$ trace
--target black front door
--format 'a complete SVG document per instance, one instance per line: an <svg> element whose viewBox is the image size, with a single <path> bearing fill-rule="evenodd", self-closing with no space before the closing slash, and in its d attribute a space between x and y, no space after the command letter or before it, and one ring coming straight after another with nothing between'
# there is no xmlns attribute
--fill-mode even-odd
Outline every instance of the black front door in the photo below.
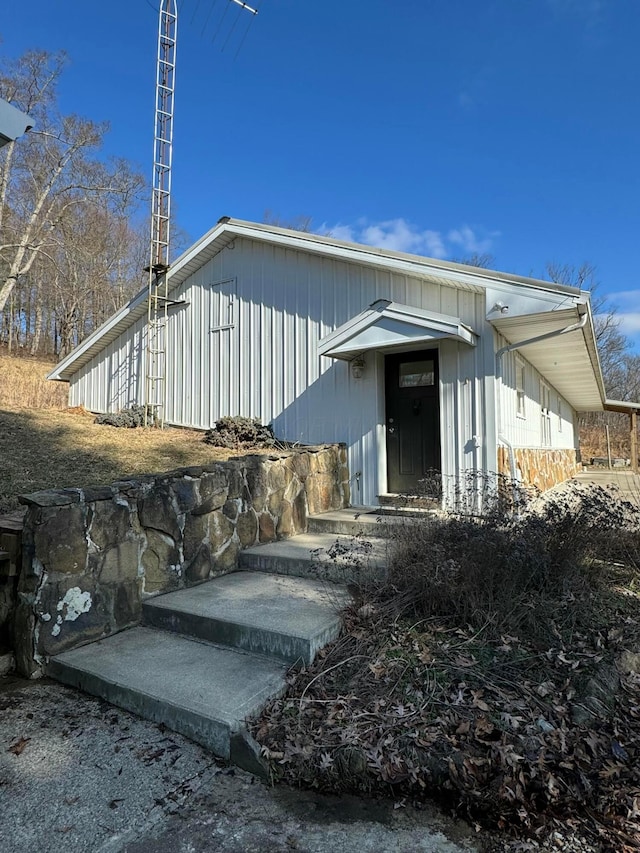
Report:
<svg viewBox="0 0 640 853"><path fill-rule="evenodd" d="M389 493L414 494L418 493L418 482L426 477L431 470L440 469L439 391L438 372L438 350L426 350L385 356L388 487Z"/></svg>

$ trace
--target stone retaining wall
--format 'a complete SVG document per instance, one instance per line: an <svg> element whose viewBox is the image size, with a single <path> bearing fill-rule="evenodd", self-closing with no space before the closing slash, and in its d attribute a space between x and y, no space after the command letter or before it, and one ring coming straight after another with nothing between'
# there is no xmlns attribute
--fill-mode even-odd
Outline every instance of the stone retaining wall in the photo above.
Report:
<svg viewBox="0 0 640 853"><path fill-rule="evenodd" d="M575 449L551 450L524 448L514 448L516 466L518 470L516 478L526 485L533 486L543 491L569 479L581 471L582 467L578 462L577 455ZM510 469L509 454L506 447L498 446L498 463L499 473L508 478L514 477Z"/></svg>
<svg viewBox="0 0 640 853"><path fill-rule="evenodd" d="M308 515L348 506L350 498L346 448L342 445L328 445L268 455L256 455L119 482L103 487L43 491L20 498L27 507L23 533L23 561L18 583L18 602L14 626L14 641L18 671L29 676L36 674L49 656L140 623L142 601L145 597L182 588L235 569L240 549L306 531Z"/></svg>

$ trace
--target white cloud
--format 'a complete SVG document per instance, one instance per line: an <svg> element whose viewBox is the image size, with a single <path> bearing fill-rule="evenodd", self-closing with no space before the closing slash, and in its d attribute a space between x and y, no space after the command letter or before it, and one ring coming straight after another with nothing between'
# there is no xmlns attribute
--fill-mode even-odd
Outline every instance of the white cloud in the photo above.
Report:
<svg viewBox="0 0 640 853"><path fill-rule="evenodd" d="M334 225L324 224L319 228L319 233L328 233L336 239L362 243L386 249L444 259L462 251L466 254L480 254L488 252L499 235L497 231L487 232L482 229L475 229L465 224L447 232L430 229L423 229L402 217L378 222L370 222L365 219L361 219L352 224L339 223Z"/></svg>
<svg viewBox="0 0 640 853"><path fill-rule="evenodd" d="M626 335L635 341L636 346L640 347L640 289L620 291L607 294L607 301L615 308L617 317L620 323L620 330Z"/></svg>
<svg viewBox="0 0 640 853"><path fill-rule="evenodd" d="M460 247L465 253L474 254L482 254L487 252L491 249L494 239L500 236L499 232L494 231L481 238L467 225L463 225L462 227L449 231L448 236L449 241L455 245Z"/></svg>
<svg viewBox="0 0 640 853"><path fill-rule="evenodd" d="M618 317L620 321L620 328L623 333L630 337L640 336L640 312L626 312L618 314Z"/></svg>
<svg viewBox="0 0 640 853"><path fill-rule="evenodd" d="M339 224L334 226L329 226L325 223L320 228L318 233L330 233L330 236L338 240L342 240L348 242L357 242L357 236L352 226Z"/></svg>
<svg viewBox="0 0 640 853"><path fill-rule="evenodd" d="M617 291L606 295L608 300L612 303L623 308L628 307L634 309L640 310L640 289L633 289L631 290Z"/></svg>

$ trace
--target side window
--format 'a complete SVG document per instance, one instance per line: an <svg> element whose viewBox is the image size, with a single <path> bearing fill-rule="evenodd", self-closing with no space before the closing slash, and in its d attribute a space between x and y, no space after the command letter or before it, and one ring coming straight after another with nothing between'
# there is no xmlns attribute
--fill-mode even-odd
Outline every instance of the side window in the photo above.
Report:
<svg viewBox="0 0 640 853"><path fill-rule="evenodd" d="M210 313L210 331L217 331L230 328L235 325L236 297L237 281L235 277L214 282L210 286L211 290Z"/></svg>
<svg viewBox="0 0 640 853"><path fill-rule="evenodd" d="M524 418L526 414L525 381L525 365L523 360L516 356L516 369L515 373L516 395L516 410L517 416Z"/></svg>
<svg viewBox="0 0 640 853"><path fill-rule="evenodd" d="M540 382L540 389L541 411L541 431L542 445L547 446L551 445L551 421L550 398L550 390L546 383Z"/></svg>

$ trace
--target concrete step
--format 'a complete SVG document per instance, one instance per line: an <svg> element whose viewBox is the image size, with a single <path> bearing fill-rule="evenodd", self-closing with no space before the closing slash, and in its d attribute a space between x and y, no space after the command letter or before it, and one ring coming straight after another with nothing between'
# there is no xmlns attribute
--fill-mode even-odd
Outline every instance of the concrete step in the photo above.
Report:
<svg viewBox="0 0 640 853"><path fill-rule="evenodd" d="M353 507L310 516L308 520L308 533L323 533L364 538L392 538L403 535L406 527L432 517L439 515L439 511L397 506L383 506L375 508L367 507Z"/></svg>
<svg viewBox="0 0 640 853"><path fill-rule="evenodd" d="M309 578L337 583L354 583L359 584L382 580L386 574L388 543L383 539L357 539L325 533L306 533L286 540L252 547L241 551L239 555L239 567L241 571L261 572Z"/></svg>
<svg viewBox="0 0 640 853"><path fill-rule="evenodd" d="M344 536L357 536L379 538L387 537L389 532L382 516L375 508L364 507L360 508L353 507L346 509L336 510L308 517L308 533L332 534Z"/></svg>
<svg viewBox="0 0 640 853"><path fill-rule="evenodd" d="M310 663L319 649L337 637L341 626L340 611L350 598L346 587L302 578L291 578L252 572L234 572L197 586L149 599L143 603L143 622L147 625L222 645L276 658L291 663Z"/></svg>
<svg viewBox="0 0 640 853"><path fill-rule="evenodd" d="M50 660L46 674L64 683L104 699L112 704L169 727L211 750L216 755L260 775L264 770L257 745L246 731L244 720L260 712L268 700L281 694L285 688L286 665L275 660L201 642L163 631L141 627L127 630L100 641L59 654Z"/></svg>
<svg viewBox="0 0 640 853"><path fill-rule="evenodd" d="M439 509L441 500L437 498L415 495L387 494L382 494L377 496L381 507L390 509L396 511L399 509L423 511L435 511Z"/></svg>

